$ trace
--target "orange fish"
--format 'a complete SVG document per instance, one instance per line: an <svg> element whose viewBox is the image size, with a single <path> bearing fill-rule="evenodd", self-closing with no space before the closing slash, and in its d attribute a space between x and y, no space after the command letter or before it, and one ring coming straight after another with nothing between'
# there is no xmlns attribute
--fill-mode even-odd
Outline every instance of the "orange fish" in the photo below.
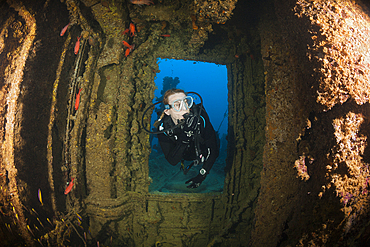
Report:
<svg viewBox="0 0 370 247"><path fill-rule="evenodd" d="M67 30L69 25L71 24L69 23L61 30L60 35L61 36L63 36Z"/></svg>
<svg viewBox="0 0 370 247"><path fill-rule="evenodd" d="M132 23L130 23L129 28L131 38L132 37L135 35L135 25Z"/></svg>
<svg viewBox="0 0 370 247"><path fill-rule="evenodd" d="M122 33L122 35L126 35L125 34L129 33L130 30L129 29L125 29Z"/></svg>
<svg viewBox="0 0 370 247"><path fill-rule="evenodd" d="M125 46L131 50L133 48L130 44L125 41L122 41L122 42Z"/></svg>
<svg viewBox="0 0 370 247"><path fill-rule="evenodd" d="M125 52L125 56L127 57L134 48L134 45L131 45L126 42L127 41L122 41L122 42L127 48Z"/></svg>
<svg viewBox="0 0 370 247"><path fill-rule="evenodd" d="M80 99L80 93L82 89L83 88L81 88L76 96L75 105L75 110L77 111L79 107Z"/></svg>
<svg viewBox="0 0 370 247"><path fill-rule="evenodd" d="M80 47L80 40L81 36L79 37L77 37L77 41L74 48L74 53L77 55L78 52Z"/></svg>
<svg viewBox="0 0 370 247"><path fill-rule="evenodd" d="M65 195L69 193L71 191L74 184L73 182L75 178L72 178L71 182L69 184L66 189L64 193Z"/></svg>
<svg viewBox="0 0 370 247"><path fill-rule="evenodd" d="M170 37L172 35L168 34L163 34L159 36L166 37Z"/></svg>
<svg viewBox="0 0 370 247"><path fill-rule="evenodd" d="M154 3L150 0L131 0L129 1L133 4L142 5L144 4L149 5Z"/></svg>
<svg viewBox="0 0 370 247"><path fill-rule="evenodd" d="M130 53L130 49L128 47L125 52L125 57L127 57Z"/></svg>

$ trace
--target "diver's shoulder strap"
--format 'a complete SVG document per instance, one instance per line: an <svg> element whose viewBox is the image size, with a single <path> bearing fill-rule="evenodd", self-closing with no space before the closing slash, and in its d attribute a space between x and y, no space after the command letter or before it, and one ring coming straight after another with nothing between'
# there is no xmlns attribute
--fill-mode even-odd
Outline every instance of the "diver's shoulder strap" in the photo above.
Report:
<svg viewBox="0 0 370 247"><path fill-rule="evenodd" d="M203 123L203 127L205 128L206 126L206 122L203 116L201 115L202 111L206 111L205 110L203 107L201 110L202 105L201 107L201 104L196 104L198 105L194 105L192 108L193 114L197 116L199 116Z"/></svg>

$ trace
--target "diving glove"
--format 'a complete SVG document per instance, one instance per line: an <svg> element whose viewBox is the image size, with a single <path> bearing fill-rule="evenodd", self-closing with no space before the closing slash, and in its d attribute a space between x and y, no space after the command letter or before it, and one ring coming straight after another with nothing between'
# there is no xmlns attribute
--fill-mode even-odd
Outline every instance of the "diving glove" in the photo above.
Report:
<svg viewBox="0 0 370 247"><path fill-rule="evenodd" d="M205 179L207 175L206 171L203 167L200 171L200 173L195 177L185 182L185 184L190 184L186 186L188 187L186 188L196 188L200 186L200 185Z"/></svg>
<svg viewBox="0 0 370 247"><path fill-rule="evenodd" d="M194 131L196 128L199 121L199 120L198 116L197 116L192 113L187 113L183 115L185 124L184 122L183 126L182 124L182 129L187 132L190 131Z"/></svg>

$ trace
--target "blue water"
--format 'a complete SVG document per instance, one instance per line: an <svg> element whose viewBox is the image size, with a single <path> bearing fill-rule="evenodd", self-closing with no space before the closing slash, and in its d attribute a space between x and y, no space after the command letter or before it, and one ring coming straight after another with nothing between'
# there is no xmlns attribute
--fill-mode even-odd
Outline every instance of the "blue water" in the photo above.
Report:
<svg viewBox="0 0 370 247"><path fill-rule="evenodd" d="M176 88L182 89L186 92L192 91L200 94L203 100L203 104L209 116L215 131L218 131L220 140L220 154L206 180L196 189L187 189L184 183L189 179L197 175L201 167L193 167L186 176L179 170L180 165L173 167L166 161L159 147L156 135L151 137L152 151L149 162L149 176L153 179L148 191L154 192L157 191L175 193L198 193L221 192L223 189L225 174L224 170L227 153L226 149L227 145L226 139L228 122L227 114L228 104L227 75L227 69L225 65L195 61L189 61L169 59L158 59L160 73L157 74L155 81L157 88L155 91L155 101L162 96L161 92L163 88L163 78L170 77L176 81L181 81L177 84ZM152 124L157 118L157 113L152 113ZM199 97L196 97L196 103L200 103Z"/></svg>
<svg viewBox="0 0 370 247"><path fill-rule="evenodd" d="M175 77L179 77L180 82L176 87L182 89L186 92L191 91L196 92L202 96L204 106L209 116L214 129L217 131L228 108L227 70L226 65L219 65L212 63L201 62L197 61L168 59L158 59L160 73L157 74L155 82L158 89L154 91L156 97L161 97L160 93L162 89L163 78L167 76L175 78ZM227 117L226 117L220 128L219 133L227 133Z"/></svg>

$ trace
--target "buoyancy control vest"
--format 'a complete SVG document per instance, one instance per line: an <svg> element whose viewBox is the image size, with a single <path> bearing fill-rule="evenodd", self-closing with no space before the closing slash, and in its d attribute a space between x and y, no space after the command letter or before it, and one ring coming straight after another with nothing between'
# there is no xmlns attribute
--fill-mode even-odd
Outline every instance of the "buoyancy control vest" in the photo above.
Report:
<svg viewBox="0 0 370 247"><path fill-rule="evenodd" d="M201 130L205 128L206 122L204 118L199 114L201 105L194 105L191 109L191 111L184 121L186 123L180 124L178 128L173 128L175 125L170 116L167 116L162 119L162 125L161 123L158 129L161 131L164 130L164 134L173 141L176 142L178 139L178 134L182 131L185 124L193 124L194 126L192 133L187 133L191 140L194 141L195 153L196 157L199 157L201 153L200 144L204 143L204 139L201 135ZM194 124L186 121L198 121ZM188 149L190 146L188 144ZM168 131L165 130L168 129Z"/></svg>

